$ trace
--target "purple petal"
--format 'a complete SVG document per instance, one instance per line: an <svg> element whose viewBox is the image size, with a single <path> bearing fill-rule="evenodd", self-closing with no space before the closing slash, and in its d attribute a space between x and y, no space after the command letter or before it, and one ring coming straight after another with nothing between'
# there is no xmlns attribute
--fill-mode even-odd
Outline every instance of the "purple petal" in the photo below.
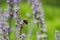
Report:
<svg viewBox="0 0 60 40"><path fill-rule="evenodd" d="M18 3L22 1L20 0L13 0L14 3L17 3L18 1Z"/></svg>
<svg viewBox="0 0 60 40"><path fill-rule="evenodd" d="M8 32L11 32L11 28L8 28Z"/></svg>

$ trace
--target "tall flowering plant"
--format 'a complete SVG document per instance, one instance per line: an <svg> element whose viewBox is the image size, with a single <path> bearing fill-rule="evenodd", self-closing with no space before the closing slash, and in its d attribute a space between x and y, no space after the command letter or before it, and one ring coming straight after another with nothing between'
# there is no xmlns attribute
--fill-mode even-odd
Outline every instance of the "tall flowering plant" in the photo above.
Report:
<svg viewBox="0 0 60 40"><path fill-rule="evenodd" d="M8 6L8 13L7 13L9 16L8 15L8 20L9 24L8 22L9 28L10 30L11 26L11 21L13 17L13 0L7 0ZM10 40L10 37L11 33L9 33L9 40ZM7 17L7 16L6 15L6 17ZM6 14L6 13L5 13L5 14Z"/></svg>
<svg viewBox="0 0 60 40"><path fill-rule="evenodd" d="M32 8L35 20L34 22L38 24L39 22L41 25L41 32L39 33L45 34L46 32L46 27L44 18L44 14L43 10L41 6L41 3L39 3L39 0L33 0L32 3ZM43 37L48 37L44 35L43 35ZM39 34L36 35L38 35L37 38L39 35ZM42 35L40 35L40 36L41 36ZM40 38L41 37L39 37L39 38Z"/></svg>
<svg viewBox="0 0 60 40"><path fill-rule="evenodd" d="M13 3L15 3L14 10L14 18L16 22L15 21L16 29L16 40L18 40L20 37L19 30L20 32L20 24L19 24L21 20L20 18L19 11L19 5L18 5L20 1L17 0Z"/></svg>
<svg viewBox="0 0 60 40"><path fill-rule="evenodd" d="M20 0L21 1L17 0L15 2L14 10L15 8L14 12L14 16L16 23L15 22L16 28L16 40L19 40L17 39L21 38L21 40L24 40L25 36L25 34L22 34L23 25L25 21L26 20L23 21L20 17L19 12L20 8L19 10L19 5L18 4L22 1Z"/></svg>
<svg viewBox="0 0 60 40"><path fill-rule="evenodd" d="M0 12L1 16L0 14L1 18L0 23L0 28L1 32L0 33L2 33L1 38L1 40L9 40L9 32L11 32L11 31L8 24L7 19L8 18L7 15L4 15L7 13L5 9L4 12L5 13Z"/></svg>

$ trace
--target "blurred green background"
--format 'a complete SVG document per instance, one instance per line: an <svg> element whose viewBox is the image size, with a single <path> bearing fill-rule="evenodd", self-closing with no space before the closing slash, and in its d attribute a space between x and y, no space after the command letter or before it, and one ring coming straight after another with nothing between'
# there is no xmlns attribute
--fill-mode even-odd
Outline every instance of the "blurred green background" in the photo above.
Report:
<svg viewBox="0 0 60 40"><path fill-rule="evenodd" d="M42 3L42 6L44 10L44 14L45 14L45 22L46 22L47 34L48 35L48 40L55 40L54 36L55 30L59 30L60 31L60 0L41 0ZM26 26L26 28L24 28L24 32L27 34L29 27L33 19L32 17L32 9L31 9L31 6L27 4L27 1L26 0L22 0L22 3L20 5L21 10L20 10L21 12L20 13L21 13L21 17L22 19L27 19L29 21L29 24ZM34 27L32 31L32 36L31 36L31 40L36 40L36 35L35 34L38 28ZM0 0L0 8L3 8L3 9L6 8L7 6L6 6L7 5L6 0ZM26 13L30 13L31 16L30 18L26 17ZM12 39L12 37L11 37L11 40L14 40L14 39ZM11 36L13 35L13 32ZM24 15L24 16L23 15ZM14 21L13 21L14 22ZM13 26L13 25L12 26ZM36 25L35 25L36 26ZM14 27L13 27L14 28Z"/></svg>

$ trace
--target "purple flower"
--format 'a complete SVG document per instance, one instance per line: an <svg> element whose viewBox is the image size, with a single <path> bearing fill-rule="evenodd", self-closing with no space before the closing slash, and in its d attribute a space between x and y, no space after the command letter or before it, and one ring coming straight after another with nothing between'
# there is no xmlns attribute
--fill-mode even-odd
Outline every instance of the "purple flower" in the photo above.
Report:
<svg viewBox="0 0 60 40"><path fill-rule="evenodd" d="M39 6L39 1L38 0L34 0L32 4L32 7L33 13L36 13L38 9L37 9Z"/></svg>
<svg viewBox="0 0 60 40"><path fill-rule="evenodd" d="M2 29L5 33L6 27L6 26L2 26Z"/></svg>
<svg viewBox="0 0 60 40"><path fill-rule="evenodd" d="M5 23L1 22L0 22L1 25Z"/></svg>
<svg viewBox="0 0 60 40"><path fill-rule="evenodd" d="M22 1L20 0L13 0L14 3L20 3Z"/></svg>
<svg viewBox="0 0 60 40"><path fill-rule="evenodd" d="M18 12L19 11L19 7L17 6L15 6L15 12Z"/></svg>
<svg viewBox="0 0 60 40"><path fill-rule="evenodd" d="M21 0L16 1L19 2L21 2Z"/></svg>
<svg viewBox="0 0 60 40"><path fill-rule="evenodd" d="M13 0L14 3L18 2L16 1L18 0Z"/></svg>
<svg viewBox="0 0 60 40"><path fill-rule="evenodd" d="M9 26L8 31L9 32L11 32L11 28Z"/></svg>
<svg viewBox="0 0 60 40"><path fill-rule="evenodd" d="M38 0L34 0L33 3L34 5L38 6L39 5L39 1Z"/></svg>

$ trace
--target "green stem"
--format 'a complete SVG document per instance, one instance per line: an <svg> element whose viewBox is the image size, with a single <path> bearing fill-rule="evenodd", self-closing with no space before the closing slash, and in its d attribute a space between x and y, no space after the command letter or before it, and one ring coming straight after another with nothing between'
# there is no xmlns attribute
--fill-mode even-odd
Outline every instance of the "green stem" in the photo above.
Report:
<svg viewBox="0 0 60 40"><path fill-rule="evenodd" d="M14 32L15 28L15 25L13 17L10 17L8 21L9 23L9 25L12 30L9 34L9 39L11 40L15 40L15 30Z"/></svg>

